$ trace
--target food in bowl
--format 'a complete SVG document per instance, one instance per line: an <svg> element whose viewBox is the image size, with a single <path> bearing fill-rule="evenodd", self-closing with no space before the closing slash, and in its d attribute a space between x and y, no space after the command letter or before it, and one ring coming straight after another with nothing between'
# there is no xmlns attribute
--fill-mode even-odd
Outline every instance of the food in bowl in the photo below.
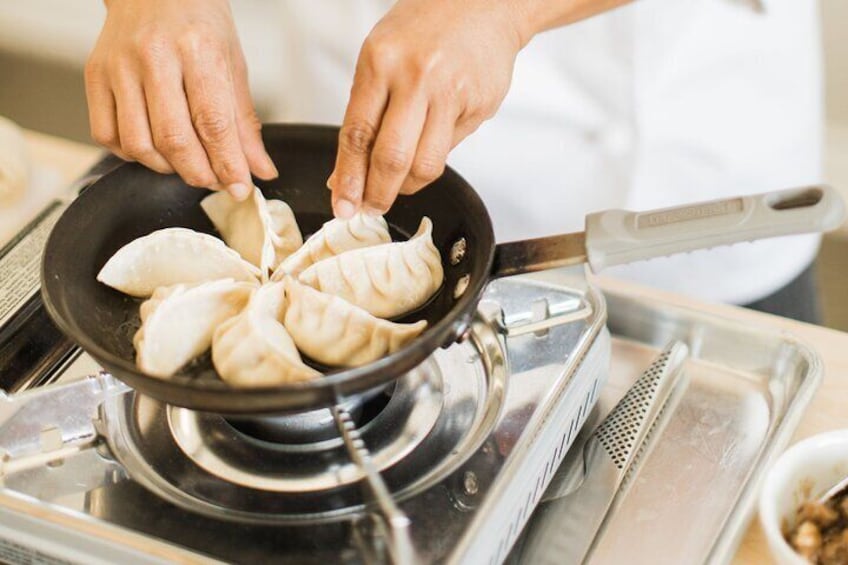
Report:
<svg viewBox="0 0 848 565"><path fill-rule="evenodd" d="M824 502L810 501L802 503L796 512L794 528L784 528L784 537L793 549L811 563L818 565L839 565L848 564L848 486Z"/></svg>

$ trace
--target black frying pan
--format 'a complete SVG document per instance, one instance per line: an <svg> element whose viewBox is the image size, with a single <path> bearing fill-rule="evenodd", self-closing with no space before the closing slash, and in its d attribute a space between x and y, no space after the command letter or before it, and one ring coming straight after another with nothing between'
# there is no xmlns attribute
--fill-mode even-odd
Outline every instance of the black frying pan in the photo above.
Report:
<svg viewBox="0 0 848 565"><path fill-rule="evenodd" d="M214 229L198 203L208 192L188 187L175 175L163 176L136 164L124 164L92 184L71 204L55 226L46 245L42 270L42 293L45 304L56 325L115 376L141 392L171 404L204 411L249 414L311 409L338 402L340 398L386 384L420 363L437 348L455 341L467 328L485 285L490 278L585 260L583 233L512 243L496 247L490 217L476 192L455 172L449 169L430 187L412 196L400 197L386 217L396 239L414 234L423 215L433 220L433 239L444 260L445 280L437 295L423 307L400 321L428 320L428 329L412 343L393 354L363 367L334 371L315 381L265 388L233 388L217 378L207 355L170 379L160 379L143 374L135 367L132 337L139 325L138 301L95 281L97 272L119 248L134 239L165 227L181 226L212 234ZM335 162L338 129L330 127L294 125L269 125L263 131L265 143L280 172L279 180L257 183L266 197L282 199L291 206L304 234L312 233L331 217L330 194L324 184ZM658 245L648 253L642 240L618 250L614 245L627 235L608 229L622 222L605 225L610 216L595 215L599 237L593 267L631 259L634 247L643 256L668 253L663 244L678 231L655 233ZM822 188L792 192L787 208L809 207L822 201ZM459 262L449 261L452 246L464 238L466 252ZM693 238L689 243L676 241L672 251L706 246ZM763 236L750 231L736 234L736 240ZM821 228L803 223L805 228L784 231L814 231ZM456 296L457 284L466 289ZM665 218L672 225L682 220ZM715 234L706 244L716 244Z"/></svg>
<svg viewBox="0 0 848 565"><path fill-rule="evenodd" d="M433 219L433 240L445 259L452 245L464 237L468 252L458 265L445 261L445 282L438 294L423 309L400 321L427 319L429 327L412 345L367 366L338 371L314 381L269 388L235 389L217 378L208 357L169 379L147 376L135 367L132 337L139 325L139 301L95 281L98 271L120 246L160 228L181 226L212 234L216 231L198 204L209 192L188 187L175 175L163 176L136 164L124 164L92 184L69 206L55 226L46 244L42 270L42 294L46 308L60 329L79 344L107 370L137 390L168 403L199 410L243 414L315 408L337 402L339 398L385 384L422 362L435 349L454 340L467 326L488 276L493 259L494 239L490 217L478 196L458 174L449 170L430 188L410 197L401 197L386 217L397 240L414 234L423 215ZM312 233L331 217L330 192L324 186L335 162L338 130L330 127L286 125L269 125L262 130L266 146L281 175L273 182L256 182L266 197L282 199L290 205L304 234ZM469 284L463 295L455 300L452 292L460 278L470 274Z"/></svg>

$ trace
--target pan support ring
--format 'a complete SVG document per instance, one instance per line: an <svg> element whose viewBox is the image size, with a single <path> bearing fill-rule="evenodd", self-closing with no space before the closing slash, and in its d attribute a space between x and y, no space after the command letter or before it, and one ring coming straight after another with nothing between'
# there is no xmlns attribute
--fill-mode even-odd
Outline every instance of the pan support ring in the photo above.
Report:
<svg viewBox="0 0 848 565"><path fill-rule="evenodd" d="M309 523L334 521L370 508L379 509L380 498L374 494L374 478L358 462L345 443L363 445L377 477L395 502L404 500L443 481L480 448L496 422L502 406L507 377L502 340L491 324L476 318L471 339L437 351L427 361L395 382L395 390L385 409L355 432L359 438L339 437L310 444L280 444L249 437L230 425L224 416L198 413L170 406L134 392L106 401L101 409L110 452L136 481L152 492L178 506L213 517L249 523ZM224 460L228 468L217 465Z"/></svg>
<svg viewBox="0 0 848 565"><path fill-rule="evenodd" d="M221 415L198 412L169 405L166 412L171 435L183 454L205 471L227 482L259 490L277 492L309 492L333 489L361 481L367 476L359 464L353 461L342 437L308 443L277 443L251 437L237 430ZM429 359L397 381L391 397L384 409L358 432L368 438L374 466L380 471L397 463L421 442L433 428L443 408L443 380L438 366L433 359ZM350 417L344 405L337 407ZM310 458L317 452L327 457ZM336 415L332 414L337 426L341 426ZM376 427L378 433L370 433ZM333 458L328 466L328 457Z"/></svg>

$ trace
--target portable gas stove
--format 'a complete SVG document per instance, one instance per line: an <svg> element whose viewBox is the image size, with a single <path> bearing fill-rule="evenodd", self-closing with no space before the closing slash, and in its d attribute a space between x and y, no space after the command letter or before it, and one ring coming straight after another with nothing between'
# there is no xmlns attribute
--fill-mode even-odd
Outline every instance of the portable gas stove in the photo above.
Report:
<svg viewBox="0 0 848 565"><path fill-rule="evenodd" d="M594 404L608 373L610 346L603 296L587 284L582 267L498 280L489 285L467 339L440 351L381 391L340 400L336 407L304 413L258 418L233 418L172 407L138 394L109 375L53 327L38 298L38 263L43 242L63 205L50 208L0 253L0 413L0 509L0 561L32 563L147 563L201 561L269 562L272 558L296 563L425 562L498 563L505 558Z"/></svg>

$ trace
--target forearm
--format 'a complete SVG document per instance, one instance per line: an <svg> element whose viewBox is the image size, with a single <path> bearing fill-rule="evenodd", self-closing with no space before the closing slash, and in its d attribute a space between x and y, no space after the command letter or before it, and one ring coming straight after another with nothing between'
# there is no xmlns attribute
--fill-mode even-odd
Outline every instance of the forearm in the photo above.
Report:
<svg viewBox="0 0 848 565"><path fill-rule="evenodd" d="M522 44L528 43L533 36L541 32L573 23L610 10L630 2L630 0L507 0L513 3L515 15L519 28Z"/></svg>

